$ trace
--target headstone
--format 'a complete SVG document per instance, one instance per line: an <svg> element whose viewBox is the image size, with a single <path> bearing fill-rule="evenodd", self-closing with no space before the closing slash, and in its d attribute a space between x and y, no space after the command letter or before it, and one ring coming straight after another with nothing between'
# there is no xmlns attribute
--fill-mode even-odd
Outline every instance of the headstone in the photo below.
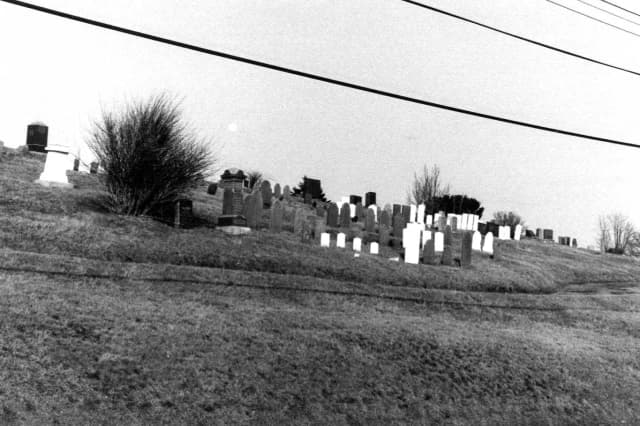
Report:
<svg viewBox="0 0 640 426"><path fill-rule="evenodd" d="M338 227L339 211L337 204L335 203L331 203L327 212L327 225L330 227Z"/></svg>
<svg viewBox="0 0 640 426"><path fill-rule="evenodd" d="M573 248L577 248L578 246L577 240L574 237L572 240L572 246Z"/></svg>
<svg viewBox="0 0 640 426"><path fill-rule="evenodd" d="M265 180L263 181L262 181L260 189L263 201L263 207L266 208L270 208L271 206L272 199L273 195L272 191L271 184L269 181Z"/></svg>
<svg viewBox="0 0 640 426"><path fill-rule="evenodd" d="M27 130L27 134L26 145L29 151L42 152L46 152L48 136L48 127L43 123L38 122L28 125Z"/></svg>
<svg viewBox="0 0 640 426"><path fill-rule="evenodd" d="M390 227L382 225L381 225L379 229L379 241L380 245L385 247L389 246L390 238Z"/></svg>
<svg viewBox="0 0 640 426"><path fill-rule="evenodd" d="M417 220L417 206L413 204L411 204L410 207L410 214L409 223L415 222L419 222Z"/></svg>
<svg viewBox="0 0 640 426"><path fill-rule="evenodd" d="M544 239L543 230L542 228L537 228L536 231L536 235L538 239L542 240Z"/></svg>
<svg viewBox="0 0 640 426"><path fill-rule="evenodd" d="M74 159L73 167L73 171L78 172L79 170L80 162L81 161L77 158ZM209 190L211 186L212 185L209 185ZM0 149L3 147L0 145ZM1 144L3 143L1 141L0 143ZM217 184L216 187L217 189ZM215 190L214 193L215 195Z"/></svg>
<svg viewBox="0 0 640 426"><path fill-rule="evenodd" d="M433 215L429 214L426 217L426 223L427 227L433 227Z"/></svg>
<svg viewBox="0 0 640 426"><path fill-rule="evenodd" d="M480 238L480 234L476 232L472 233L468 232L463 234L462 238L462 242L460 263L461 267L469 267L472 262L472 247L473 243L472 239L477 234Z"/></svg>
<svg viewBox="0 0 640 426"><path fill-rule="evenodd" d="M207 192L210 195L214 195L217 193L218 185L217 183L211 183L208 185Z"/></svg>
<svg viewBox="0 0 640 426"><path fill-rule="evenodd" d="M283 199L289 201L291 196L291 191L289 186L287 185L285 185L282 192Z"/></svg>
<svg viewBox="0 0 640 426"><path fill-rule="evenodd" d="M366 214L365 223L365 228L366 232L370 233L375 231L375 214L373 210L371 209L365 209L367 210Z"/></svg>
<svg viewBox="0 0 640 426"><path fill-rule="evenodd" d="M449 245L445 245L443 249L441 260L441 264L447 266L452 266L453 264L453 258L452 247Z"/></svg>
<svg viewBox="0 0 640 426"><path fill-rule="evenodd" d="M242 192L237 191L233 191L232 198L232 212L231 214L235 215L239 215L243 214L244 200L244 198Z"/></svg>
<svg viewBox="0 0 640 426"><path fill-rule="evenodd" d="M337 235L336 246L339 248L345 248L346 244L346 237L344 233L338 233Z"/></svg>
<svg viewBox="0 0 640 426"><path fill-rule="evenodd" d="M356 219L357 217L357 208L355 204L349 204L349 208L350 216L351 219Z"/></svg>
<svg viewBox="0 0 640 426"><path fill-rule="evenodd" d="M444 249L444 236L443 232L435 232L434 237L435 252L442 252Z"/></svg>
<svg viewBox="0 0 640 426"><path fill-rule="evenodd" d="M349 203L352 204L362 203L362 197L357 195L350 195L349 198Z"/></svg>
<svg viewBox="0 0 640 426"><path fill-rule="evenodd" d="M42 148L47 152L44 169L36 182L44 186L53 186L71 188L74 186L68 181L67 174L70 165L69 163L68 148L60 145L49 145Z"/></svg>
<svg viewBox="0 0 640 426"><path fill-rule="evenodd" d="M453 241L451 228L448 224L445 228L444 235L444 245L447 246L447 245L451 246L452 244L452 239Z"/></svg>
<svg viewBox="0 0 640 426"><path fill-rule="evenodd" d="M520 241L522 233L522 225L519 224L515 226L514 235L514 240L516 241Z"/></svg>
<svg viewBox="0 0 640 426"><path fill-rule="evenodd" d="M271 216L270 229L275 232L282 232L283 216L283 210L282 203L277 199L273 204L271 210Z"/></svg>
<svg viewBox="0 0 640 426"><path fill-rule="evenodd" d="M478 231L483 235L487 233L487 226L486 222L479 222L478 225Z"/></svg>
<svg viewBox="0 0 640 426"><path fill-rule="evenodd" d="M247 220L247 226L254 229L258 227L259 214L262 210L262 206L258 206L258 202L257 198L255 194L247 196L245 203L245 216Z"/></svg>
<svg viewBox="0 0 640 426"><path fill-rule="evenodd" d="M393 204L392 216L391 216L392 218L399 214L401 215L402 213L402 206L398 204Z"/></svg>
<svg viewBox="0 0 640 426"><path fill-rule="evenodd" d="M311 205L313 201L312 196L310 192L305 192L303 196L303 200L304 204Z"/></svg>
<svg viewBox="0 0 640 426"><path fill-rule="evenodd" d="M423 262L426 264L430 265L434 265L436 264L436 260L434 240L432 239L428 239L430 240L427 240L424 246L423 253Z"/></svg>
<svg viewBox="0 0 640 426"><path fill-rule="evenodd" d="M359 202L355 204L356 208L356 215L355 213L358 222L364 222L365 218L365 213L364 208L360 202Z"/></svg>
<svg viewBox="0 0 640 426"><path fill-rule="evenodd" d="M401 215L397 215L394 217L393 224L393 237L398 238L402 237L402 231L405 227L404 217Z"/></svg>
<svg viewBox="0 0 640 426"><path fill-rule="evenodd" d="M305 216L306 215L303 209L299 208L295 210L294 217L294 233L297 234L302 234L303 230L303 224L306 223Z"/></svg>
<svg viewBox="0 0 640 426"><path fill-rule="evenodd" d="M380 225L387 226L391 226L391 222L389 213L387 210L383 210L380 215L379 221Z"/></svg>
<svg viewBox="0 0 640 426"><path fill-rule="evenodd" d="M472 241L472 250L479 251L482 249L481 244L482 235L479 231L475 231L473 234Z"/></svg>
<svg viewBox="0 0 640 426"><path fill-rule="evenodd" d="M225 215L231 215L233 211L233 190L229 188L225 188L223 194L223 203L222 214Z"/></svg>
<svg viewBox="0 0 640 426"><path fill-rule="evenodd" d="M432 239L433 238L432 233L432 231L428 230L426 230L422 232L422 247L424 248L425 245L427 241Z"/></svg>
<svg viewBox="0 0 640 426"><path fill-rule="evenodd" d="M282 195L280 183L276 183L274 187L274 194L273 194L276 199L280 199L281 195Z"/></svg>
<svg viewBox="0 0 640 426"><path fill-rule="evenodd" d="M446 217L443 215L439 215L438 220L438 230L442 232L444 232L444 231L446 227Z"/></svg>
<svg viewBox="0 0 640 426"><path fill-rule="evenodd" d="M321 236L320 241L321 247L330 247L330 234L325 232L326 233L322 233Z"/></svg>
<svg viewBox="0 0 640 426"><path fill-rule="evenodd" d="M352 243L353 249L353 250L357 252L361 252L362 250L362 239L357 237L353 239L353 245Z"/></svg>
<svg viewBox="0 0 640 426"><path fill-rule="evenodd" d="M425 210L426 206L423 204L419 204L417 210L417 216L416 220L417 222L422 224L425 223Z"/></svg>
<svg viewBox="0 0 640 426"><path fill-rule="evenodd" d="M468 220L469 218L467 213L463 213L462 216L460 228L463 230L467 230L468 228Z"/></svg>
<svg viewBox="0 0 640 426"><path fill-rule="evenodd" d="M91 162L90 165L90 174L97 174L99 169L99 163L97 162Z"/></svg>
<svg viewBox="0 0 640 426"><path fill-rule="evenodd" d="M321 218L324 218L325 216L325 209L323 205L319 204L318 204L316 208L316 215Z"/></svg>
<svg viewBox="0 0 640 426"><path fill-rule="evenodd" d="M375 254L375 255L379 254L379 244L375 242L372 242L370 245L370 254Z"/></svg>
<svg viewBox="0 0 640 426"><path fill-rule="evenodd" d="M451 220L451 228L454 232L458 230L458 219L457 215L454 215Z"/></svg>
<svg viewBox="0 0 640 426"><path fill-rule="evenodd" d="M348 204L343 204L340 210L340 226L344 228L349 228L351 224L351 220L350 205Z"/></svg>
<svg viewBox="0 0 640 426"><path fill-rule="evenodd" d="M405 224L410 223L412 222L411 215L411 209L409 205L402 205L402 215L404 219L404 222Z"/></svg>
<svg viewBox="0 0 640 426"><path fill-rule="evenodd" d="M493 243L493 232L489 232L485 235L484 242L482 249L483 253L486 253L492 255L494 251L493 248L494 244Z"/></svg>
<svg viewBox="0 0 640 426"><path fill-rule="evenodd" d="M405 263L414 264L418 264L420 255L420 247L421 239L420 228L410 226L405 229L403 235L403 242L405 257Z"/></svg>
<svg viewBox="0 0 640 426"><path fill-rule="evenodd" d="M367 192L365 195L365 207L369 207L371 205L375 205L376 203L376 193L374 192Z"/></svg>

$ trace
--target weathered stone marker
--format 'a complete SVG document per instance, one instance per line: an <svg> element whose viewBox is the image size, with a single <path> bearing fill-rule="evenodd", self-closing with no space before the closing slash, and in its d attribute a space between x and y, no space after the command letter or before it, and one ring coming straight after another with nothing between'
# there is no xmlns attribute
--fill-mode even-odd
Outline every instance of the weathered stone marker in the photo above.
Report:
<svg viewBox="0 0 640 426"><path fill-rule="evenodd" d="M483 253L486 253L492 255L494 250L493 249L494 242L492 241L494 240L492 232L488 232L485 236L484 240L483 249L482 248Z"/></svg>
<svg viewBox="0 0 640 426"><path fill-rule="evenodd" d="M291 193L290 188L288 185L285 185L283 189L283 191L282 195L284 199L285 200L289 201L291 197Z"/></svg>
<svg viewBox="0 0 640 426"><path fill-rule="evenodd" d="M354 238L352 243L353 249L353 250L357 252L361 252L362 250L362 239L357 237L355 238Z"/></svg>
<svg viewBox="0 0 640 426"><path fill-rule="evenodd" d="M456 215L452 217L451 222L451 227L452 231L457 231L458 229L458 219L457 215Z"/></svg>
<svg viewBox="0 0 640 426"><path fill-rule="evenodd" d="M388 246L390 241L390 228L387 226L381 225L379 229L379 242L381 246Z"/></svg>
<svg viewBox="0 0 640 426"><path fill-rule="evenodd" d="M436 252L442 252L444 249L444 234L441 232L436 232L434 236L434 248Z"/></svg>
<svg viewBox="0 0 640 426"><path fill-rule="evenodd" d="M414 264L419 264L420 248L421 237L420 234L420 228L413 226L409 226L404 229L403 236L403 245L405 249L405 263Z"/></svg>
<svg viewBox="0 0 640 426"><path fill-rule="evenodd" d="M340 209L340 226L344 228L349 228L351 224L351 218L350 205L348 204L343 204L341 208Z"/></svg>
<svg viewBox="0 0 640 426"><path fill-rule="evenodd" d="M519 224L515 226L514 235L514 240L516 241L520 241L522 232L522 225Z"/></svg>
<svg viewBox="0 0 640 426"><path fill-rule="evenodd" d="M356 216L358 222L364 222L365 218L365 213L363 205L359 202L355 204L356 208L355 216Z"/></svg>
<svg viewBox="0 0 640 426"><path fill-rule="evenodd" d="M447 246L447 245L451 246L453 238L452 237L452 233L451 226L447 225L445 228L444 235L444 245Z"/></svg>
<svg viewBox="0 0 640 426"><path fill-rule="evenodd" d="M401 238L403 230L405 227L404 217L401 214L394 216L393 221L393 234L394 238Z"/></svg>
<svg viewBox="0 0 640 426"><path fill-rule="evenodd" d="M435 247L434 243L434 239L431 239L427 240L424 246L423 255L423 262L426 264L431 265L435 265L436 263Z"/></svg>
<svg viewBox="0 0 640 426"><path fill-rule="evenodd" d="M384 210L380 213L379 220L380 225L389 226L387 227L391 226L391 222L389 214L389 212L385 210Z"/></svg>
<svg viewBox="0 0 640 426"><path fill-rule="evenodd" d="M330 247L330 234L328 233L322 233L320 239L321 247Z"/></svg>
<svg viewBox="0 0 640 426"><path fill-rule="evenodd" d="M476 230L473 234L472 239L472 250L478 251L482 251L481 242L482 236L480 232Z"/></svg>
<svg viewBox="0 0 640 426"><path fill-rule="evenodd" d="M305 217L305 213L303 209L299 208L295 210L294 217L294 233L297 234L302 234L303 230L303 224L306 222Z"/></svg>
<svg viewBox="0 0 640 426"><path fill-rule="evenodd" d="M338 207L336 203L331 203L329 206L327 213L327 220L326 222L329 227L337 227L339 222L338 220L339 218L339 211Z"/></svg>
<svg viewBox="0 0 640 426"><path fill-rule="evenodd" d="M339 248L345 248L346 244L346 235L343 233L338 233L337 236L336 246Z"/></svg>
<svg viewBox="0 0 640 426"><path fill-rule="evenodd" d="M452 247L449 245L445 245L442 254L441 260L441 264L447 266L452 266L453 264L453 260Z"/></svg>
<svg viewBox="0 0 640 426"><path fill-rule="evenodd" d="M371 209L365 209L367 210L365 220L365 228L366 232L371 233L375 231L375 212Z"/></svg>
<svg viewBox="0 0 640 426"><path fill-rule="evenodd" d="M281 195L282 195L280 183L276 183L274 187L274 194L273 194L276 199L280 199Z"/></svg>
<svg viewBox="0 0 640 426"><path fill-rule="evenodd" d="M270 229L275 232L282 232L283 216L283 210L282 203L278 200L276 200L273 205L271 211L271 216Z"/></svg>
<svg viewBox="0 0 640 426"><path fill-rule="evenodd" d="M379 244L375 242L372 242L370 245L370 254L375 254L375 255L379 254Z"/></svg>
<svg viewBox="0 0 640 426"><path fill-rule="evenodd" d="M262 206L258 206L258 201L256 195L249 195L246 199L244 211L245 211L245 216L247 220L247 226L251 228L256 229L258 225L258 221L259 215L262 211Z"/></svg>
<svg viewBox="0 0 640 426"><path fill-rule="evenodd" d="M425 207L427 207L423 204L419 204L417 210L417 214L416 221L421 224L425 223Z"/></svg>
<svg viewBox="0 0 640 426"><path fill-rule="evenodd" d="M467 232L463 234L462 239L461 256L460 261L461 267L469 267L472 262L472 240L476 233L480 235L477 231L474 234Z"/></svg>
<svg viewBox="0 0 640 426"><path fill-rule="evenodd" d="M271 206L273 193L272 192L271 184L269 181L265 180L263 181L262 181L260 189L263 201L263 207L266 208L270 208Z"/></svg>

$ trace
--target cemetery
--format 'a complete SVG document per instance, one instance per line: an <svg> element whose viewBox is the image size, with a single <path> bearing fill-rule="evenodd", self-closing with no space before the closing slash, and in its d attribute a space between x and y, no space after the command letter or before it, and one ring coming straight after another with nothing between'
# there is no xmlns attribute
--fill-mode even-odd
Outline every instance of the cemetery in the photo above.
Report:
<svg viewBox="0 0 640 426"><path fill-rule="evenodd" d="M321 201L283 182L263 182L250 191L240 168L220 172L219 178L143 216L118 215L99 209L103 171L98 163L75 171L72 156L47 145L45 152L3 148L0 157L0 286L1 338L0 360L13 359L20 376L10 374L0 385L4 417L32 424L50 423L52 412L71 423L125 422L159 424L168 419L177 423L258 423L375 421L410 423L475 423L525 423L531 421L567 423L612 418L608 407L627 407L640 389L634 375L638 320L635 304L640 266L633 260L580 249L570 236L554 233L552 222L537 230L500 226L472 215L428 211L422 205L386 204L372 191L342 196L338 202ZM620 410L619 420L632 423L637 412Z"/></svg>

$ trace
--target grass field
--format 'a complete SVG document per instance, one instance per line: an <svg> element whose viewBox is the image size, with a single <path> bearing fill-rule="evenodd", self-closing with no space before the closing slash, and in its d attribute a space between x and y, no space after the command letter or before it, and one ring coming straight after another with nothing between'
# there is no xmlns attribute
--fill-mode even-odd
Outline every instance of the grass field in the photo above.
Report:
<svg viewBox="0 0 640 426"><path fill-rule="evenodd" d="M264 230L242 238L231 238L214 229L177 230L144 218L115 217L95 209L100 190L93 176L73 175L78 189L58 192L32 184L42 167L41 158L10 153L0 157L0 424L623 424L640 424L640 288L636 282L640 266L636 261L534 242L512 243L502 247L500 259L476 258L471 269L405 265L385 259L389 256L353 258L349 252L301 243L289 233L276 235ZM194 196L196 212L210 220L219 210L219 202L200 192Z"/></svg>

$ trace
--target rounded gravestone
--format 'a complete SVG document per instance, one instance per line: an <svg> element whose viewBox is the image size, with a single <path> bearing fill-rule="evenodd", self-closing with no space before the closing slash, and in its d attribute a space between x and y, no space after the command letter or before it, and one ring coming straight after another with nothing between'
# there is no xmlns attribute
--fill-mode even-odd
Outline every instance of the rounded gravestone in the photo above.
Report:
<svg viewBox="0 0 640 426"><path fill-rule="evenodd" d="M216 183L211 183L208 185L207 192L210 195L215 195L217 191L218 187L218 184ZM74 171L75 169L75 163L74 165Z"/></svg>
<svg viewBox="0 0 640 426"><path fill-rule="evenodd" d="M387 210L383 210L380 214L379 221L380 224L388 227L392 224L389 222L391 222L389 213Z"/></svg>
<svg viewBox="0 0 640 426"><path fill-rule="evenodd" d="M270 229L275 232L282 232L283 214L283 210L282 203L277 199L273 204L271 210L270 225Z"/></svg>
<svg viewBox="0 0 640 426"><path fill-rule="evenodd" d="M253 209L255 213L255 228L259 227L262 216L263 208L264 208L262 195L260 191L258 191L253 195L254 201L255 199L255 204L253 207Z"/></svg>
<svg viewBox="0 0 640 426"><path fill-rule="evenodd" d="M367 209L365 221L365 228L366 232L370 233L374 232L375 228L375 212L371 209Z"/></svg>
<svg viewBox="0 0 640 426"><path fill-rule="evenodd" d="M425 242L423 253L423 263L430 265L436 265L435 244L433 237Z"/></svg>
<svg viewBox="0 0 640 426"><path fill-rule="evenodd" d="M339 211L337 204L335 203L331 203L327 212L327 220L326 222L329 227L338 227Z"/></svg>
<svg viewBox="0 0 640 426"><path fill-rule="evenodd" d="M472 258L472 252L473 234L470 232L465 232L462 237L461 257L460 264L463 267L467 267L471 266Z"/></svg>
<svg viewBox="0 0 640 426"><path fill-rule="evenodd" d="M361 202L359 202L355 204L356 206L356 217L358 222L363 222L365 218L365 215L364 208Z"/></svg>
<svg viewBox="0 0 640 426"><path fill-rule="evenodd" d="M281 195L282 195L281 191L281 187L279 183L276 183L274 187L273 194L276 199L280 199Z"/></svg>
<svg viewBox="0 0 640 426"><path fill-rule="evenodd" d="M291 194L290 187L287 185L285 185L282 191L282 195L285 200L290 200Z"/></svg>
<svg viewBox="0 0 640 426"><path fill-rule="evenodd" d="M442 256L442 264L446 266L452 266L453 262L453 260L452 247L449 245L445 245L444 248Z"/></svg>
<svg viewBox="0 0 640 426"><path fill-rule="evenodd" d="M272 197L273 196L270 182L266 180L264 180L261 184L260 191L262 196L263 202L263 207L265 208L269 208L271 207Z"/></svg>
<svg viewBox="0 0 640 426"><path fill-rule="evenodd" d="M245 217L247 221L247 226L251 228L257 228L258 218L258 209L256 203L256 195L250 195L246 197L243 210Z"/></svg>
<svg viewBox="0 0 640 426"><path fill-rule="evenodd" d="M390 230L389 226L381 225L379 229L379 242L380 246L388 246L390 242L391 238L390 234Z"/></svg>
<svg viewBox="0 0 640 426"><path fill-rule="evenodd" d="M445 228L444 235L444 245L447 246L447 245L451 246L452 244L452 231L451 226L447 225Z"/></svg>
<svg viewBox="0 0 640 426"><path fill-rule="evenodd" d="M340 211L340 226L345 228L349 228L351 224L351 211L350 206L348 203L344 203L341 208Z"/></svg>

